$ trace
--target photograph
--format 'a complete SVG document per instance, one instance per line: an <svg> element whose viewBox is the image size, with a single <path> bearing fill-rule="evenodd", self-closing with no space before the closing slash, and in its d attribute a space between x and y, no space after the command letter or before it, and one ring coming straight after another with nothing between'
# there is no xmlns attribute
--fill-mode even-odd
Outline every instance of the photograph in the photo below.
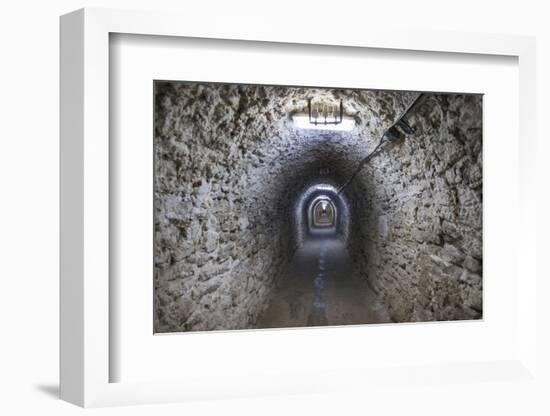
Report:
<svg viewBox="0 0 550 416"><path fill-rule="evenodd" d="M154 270L153 333L242 330L443 321L483 319L482 282L483 195L482 94L271 85L240 84L154 80L154 100Z"/></svg>

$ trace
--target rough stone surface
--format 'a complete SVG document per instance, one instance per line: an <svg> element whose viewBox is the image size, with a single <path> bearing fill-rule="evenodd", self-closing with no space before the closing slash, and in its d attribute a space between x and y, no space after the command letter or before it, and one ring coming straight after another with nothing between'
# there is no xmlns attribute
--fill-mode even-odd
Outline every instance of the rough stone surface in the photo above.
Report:
<svg viewBox="0 0 550 416"><path fill-rule="evenodd" d="M400 143L391 144L360 173L352 199L358 200L355 234L350 241L349 248L354 257L357 269L384 300L392 319L398 322L413 321L469 319L481 318L482 314L482 157L481 95L428 95L408 121L418 130L413 136Z"/></svg>
<svg viewBox="0 0 550 416"><path fill-rule="evenodd" d="M410 100L414 93L163 82L155 83L155 332L251 328L267 305L270 293L303 237L296 230L295 205L301 194L318 183L340 186ZM350 207L348 248L357 271L383 300L393 321L477 318L481 316L481 212L482 180L481 149L481 97L475 95L428 95L410 121L419 131L412 137L386 146L348 187L344 195ZM293 129L290 113L305 110L310 95L336 103L343 97L346 113L356 118L357 128L350 132L324 132Z"/></svg>

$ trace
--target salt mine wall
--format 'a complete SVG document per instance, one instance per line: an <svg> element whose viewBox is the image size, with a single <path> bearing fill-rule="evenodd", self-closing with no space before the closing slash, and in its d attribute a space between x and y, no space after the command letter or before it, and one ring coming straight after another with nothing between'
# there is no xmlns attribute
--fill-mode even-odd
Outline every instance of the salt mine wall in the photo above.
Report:
<svg viewBox="0 0 550 416"><path fill-rule="evenodd" d="M207 84L155 81L154 181L155 193L155 257L154 294L155 332L253 328L267 306L271 292L306 237L298 228L297 203L314 184L341 186L415 94L399 92L298 88L270 86ZM429 94L409 122L418 130L414 137L387 145L344 191L341 197L349 211L342 234L353 260L355 273L383 300L393 321L478 318L481 314L481 96ZM293 129L290 114L305 108L310 95L344 101L345 112L355 118L356 128L351 132L310 131Z"/></svg>
<svg viewBox="0 0 550 416"><path fill-rule="evenodd" d="M358 205L355 219L358 226L355 240L362 243L349 245L357 270L383 300L392 319L397 322L464 319L482 317L482 120L481 115L482 97L478 95L441 95L427 95L409 121L416 131L412 138L391 145L360 173L357 181L362 187L361 192L352 196Z"/></svg>
<svg viewBox="0 0 550 416"><path fill-rule="evenodd" d="M275 278L293 254L293 247L286 238L292 234L289 228L290 206L278 200L283 191L279 182L282 174L281 166L269 163L272 150L269 145L276 131L271 119L276 102L263 106L264 101L269 101L262 89L248 91L233 87L156 83L155 153L155 331L247 328L253 324L265 306Z"/></svg>

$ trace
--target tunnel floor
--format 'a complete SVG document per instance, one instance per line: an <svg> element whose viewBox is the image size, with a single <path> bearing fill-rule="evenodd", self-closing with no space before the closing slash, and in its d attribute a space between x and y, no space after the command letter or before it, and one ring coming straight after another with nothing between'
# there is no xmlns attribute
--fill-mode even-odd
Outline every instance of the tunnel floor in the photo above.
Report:
<svg viewBox="0 0 550 416"><path fill-rule="evenodd" d="M312 237L299 248L272 296L268 307L257 323L258 328L270 328L362 324L391 322L390 318L372 290L362 281L353 276L350 257L344 244L339 238L324 237Z"/></svg>

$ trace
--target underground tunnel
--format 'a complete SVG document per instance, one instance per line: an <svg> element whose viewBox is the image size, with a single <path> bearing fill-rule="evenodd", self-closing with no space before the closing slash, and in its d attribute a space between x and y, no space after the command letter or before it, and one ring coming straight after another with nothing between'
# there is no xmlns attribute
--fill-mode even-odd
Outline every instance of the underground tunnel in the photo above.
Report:
<svg viewBox="0 0 550 416"><path fill-rule="evenodd" d="M172 332L462 320L482 319L482 96L477 94L417 92L155 81L154 136L154 332Z"/></svg>

